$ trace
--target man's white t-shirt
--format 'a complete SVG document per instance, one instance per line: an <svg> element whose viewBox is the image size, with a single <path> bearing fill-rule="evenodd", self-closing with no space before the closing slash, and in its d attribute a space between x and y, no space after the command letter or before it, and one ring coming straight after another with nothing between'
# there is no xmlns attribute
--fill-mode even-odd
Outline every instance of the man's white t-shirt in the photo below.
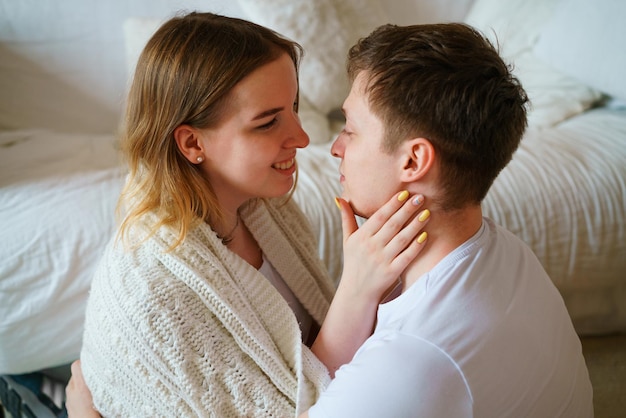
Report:
<svg viewBox="0 0 626 418"><path fill-rule="evenodd" d="M311 418L334 417L547 417L593 417L592 390L580 343L561 296L530 249L511 233L484 217L483 226L473 237L447 256L399 297L379 306L377 329L355 355L352 361L338 370L334 380L309 412Z"/></svg>

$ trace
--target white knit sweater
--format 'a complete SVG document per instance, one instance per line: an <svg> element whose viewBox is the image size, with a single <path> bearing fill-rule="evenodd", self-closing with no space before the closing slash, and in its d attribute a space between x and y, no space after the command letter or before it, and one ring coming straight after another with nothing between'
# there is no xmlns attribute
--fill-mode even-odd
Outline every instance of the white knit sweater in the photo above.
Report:
<svg viewBox="0 0 626 418"><path fill-rule="evenodd" d="M141 417L207 416L216 417L296 416L310 407L330 380L325 367L301 341L300 329L294 315L285 301L263 275L225 247L208 225L203 224L189 233L184 243L171 252L165 252L175 237L166 227L134 251L126 251L120 243L109 245L94 278L87 308L84 338L81 356L84 376L93 396L95 407L105 416ZM259 200L252 203L242 211L242 219L260 245L264 253L317 323L321 324L331 301L334 289L317 254L317 246L306 219L295 205ZM138 239L136 231L130 235L132 241Z"/></svg>

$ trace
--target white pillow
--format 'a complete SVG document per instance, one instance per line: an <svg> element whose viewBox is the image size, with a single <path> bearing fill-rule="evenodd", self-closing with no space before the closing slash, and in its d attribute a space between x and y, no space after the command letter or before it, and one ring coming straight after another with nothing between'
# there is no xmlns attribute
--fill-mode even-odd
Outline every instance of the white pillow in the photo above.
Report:
<svg viewBox="0 0 626 418"><path fill-rule="evenodd" d="M574 78L553 68L530 51L518 55L514 61L514 73L520 80L531 101L528 113L528 126L541 129L551 127L569 118L585 111L602 98L602 94L598 91Z"/></svg>
<svg viewBox="0 0 626 418"><path fill-rule="evenodd" d="M544 27L534 50L537 55L555 68L580 80L608 94L626 100L626 26L623 21L626 16L626 2L619 0L562 0L555 12Z"/></svg>
<svg viewBox="0 0 626 418"><path fill-rule="evenodd" d="M483 32L495 45L499 46L500 52L503 57L508 59L514 57L527 50L531 49L536 42L541 32L542 27L552 14L555 7L559 0L475 0L470 9L464 21Z"/></svg>
<svg viewBox="0 0 626 418"><path fill-rule="evenodd" d="M600 92L577 79L552 67L537 56L533 50L547 23L553 16L560 0L476 0L464 21L478 29L496 45L504 59L514 67L513 73L519 78L531 101L528 117L529 126L541 129L551 127L569 118L586 110L602 97Z"/></svg>
<svg viewBox="0 0 626 418"><path fill-rule="evenodd" d="M387 16L378 0L267 0L263 1L253 0L239 0L239 5L250 20L273 29L285 36L294 40L303 46L305 53L300 72L301 93L316 110L325 115L340 107L349 92L349 86L345 69L347 51L358 39L367 35L376 27L389 21Z"/></svg>

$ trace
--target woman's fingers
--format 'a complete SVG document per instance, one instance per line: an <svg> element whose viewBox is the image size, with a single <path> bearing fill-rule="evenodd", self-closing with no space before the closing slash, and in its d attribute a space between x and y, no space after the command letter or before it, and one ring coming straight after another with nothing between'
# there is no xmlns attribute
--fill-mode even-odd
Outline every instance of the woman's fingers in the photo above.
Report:
<svg viewBox="0 0 626 418"><path fill-rule="evenodd" d="M423 229L430 218L431 213L428 209L424 209L415 214L411 213L412 218L404 225L401 230L394 232L397 227L387 224L381 228L379 235L384 236L383 240L390 239L386 246L397 253L408 246L412 242L417 240L419 244L424 242L427 236L426 232Z"/></svg>
<svg viewBox="0 0 626 418"><path fill-rule="evenodd" d="M334 199L341 212L342 218L343 241L344 243L358 230L359 239L373 239L380 246L386 246L393 240L396 246L403 243L402 248L406 247L413 239L417 239L420 231L430 214L429 210L422 210L418 215L418 211L423 206L424 198L421 194L410 196L406 190L396 194L359 227L353 210L349 203L339 197ZM411 222L417 216L421 223Z"/></svg>
<svg viewBox="0 0 626 418"><path fill-rule="evenodd" d="M351 205L343 199L336 197L335 200L336 203L341 212L342 220L343 242L344 242L358 229L358 225L353 211Z"/></svg>
<svg viewBox="0 0 626 418"><path fill-rule="evenodd" d="M424 198L421 194L410 196L406 190L395 195L369 218L362 226L363 233L367 233L376 238L382 245L386 245L393 239L398 236L399 232L405 228L409 222L417 213L424 204ZM406 239L406 233L401 238ZM416 236L411 238L418 238Z"/></svg>
<svg viewBox="0 0 626 418"><path fill-rule="evenodd" d="M385 248L390 252L389 257L393 259L390 266L392 270L400 272L404 271L411 261L415 259L423 249L428 237L427 232L422 230L430 218L430 210L424 209L415 217L411 221L405 228L396 235Z"/></svg>
<svg viewBox="0 0 626 418"><path fill-rule="evenodd" d="M417 257L424 247L427 236L423 230L430 217L430 212L422 207L424 203L424 197L420 195L411 196L406 192L399 192L392 197L382 207L359 228L349 203L341 199L337 199L337 203L342 212L342 218L344 253L344 277L351 277L357 288L364 286L369 289L365 293L375 293L386 289L390 283L397 279L411 262Z"/></svg>

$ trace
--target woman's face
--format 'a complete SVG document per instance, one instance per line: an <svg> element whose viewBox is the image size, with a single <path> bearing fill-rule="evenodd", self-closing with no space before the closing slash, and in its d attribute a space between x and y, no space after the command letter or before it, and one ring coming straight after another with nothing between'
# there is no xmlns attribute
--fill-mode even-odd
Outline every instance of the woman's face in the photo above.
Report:
<svg viewBox="0 0 626 418"><path fill-rule="evenodd" d="M202 167L210 181L221 204L226 207L237 207L248 199L256 197L277 197L286 194L293 186L296 167L296 150L307 146L309 142L308 136L302 129L299 118L295 110L298 90L297 77L294 64L287 54L283 54L277 59L255 70L236 85L230 93L222 119L217 127L203 130L201 140L205 150L206 163Z"/></svg>

